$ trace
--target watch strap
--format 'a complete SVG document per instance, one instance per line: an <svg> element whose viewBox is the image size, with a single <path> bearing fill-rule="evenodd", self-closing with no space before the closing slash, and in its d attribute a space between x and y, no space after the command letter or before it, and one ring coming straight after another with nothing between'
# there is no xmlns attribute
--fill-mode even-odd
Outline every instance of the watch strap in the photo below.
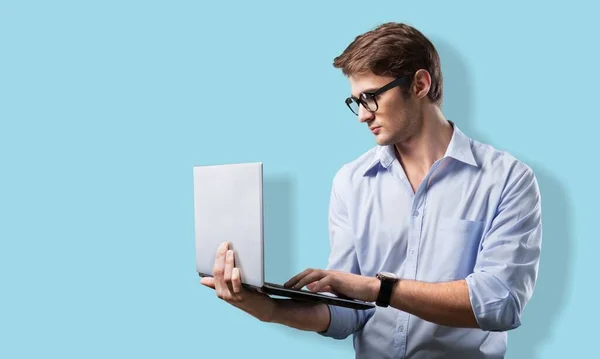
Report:
<svg viewBox="0 0 600 359"><path fill-rule="evenodd" d="M393 279L383 278L380 276L378 276L380 283L380 290L376 302L377 306L385 307L389 306L390 301L393 287L396 281Z"/></svg>

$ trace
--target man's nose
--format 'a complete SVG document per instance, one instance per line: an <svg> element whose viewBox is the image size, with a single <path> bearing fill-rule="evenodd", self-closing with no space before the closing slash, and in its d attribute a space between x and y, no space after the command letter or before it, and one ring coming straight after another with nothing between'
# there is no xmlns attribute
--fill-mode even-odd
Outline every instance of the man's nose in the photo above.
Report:
<svg viewBox="0 0 600 359"><path fill-rule="evenodd" d="M358 114L359 122L366 122L372 120L374 117L374 113L373 113L369 111L361 104L358 108Z"/></svg>

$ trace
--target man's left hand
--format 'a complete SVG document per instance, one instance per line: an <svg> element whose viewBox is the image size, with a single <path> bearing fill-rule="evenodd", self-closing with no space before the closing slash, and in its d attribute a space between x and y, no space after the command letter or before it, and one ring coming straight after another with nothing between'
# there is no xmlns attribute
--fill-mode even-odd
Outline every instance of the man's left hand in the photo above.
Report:
<svg viewBox="0 0 600 359"><path fill-rule="evenodd" d="M329 292L351 298L368 302L374 302L377 298L380 286L380 280L375 277L368 277L340 271L313 269L307 269L292 278L283 285L286 287L291 287L295 289L300 289L305 286L310 290L314 292Z"/></svg>

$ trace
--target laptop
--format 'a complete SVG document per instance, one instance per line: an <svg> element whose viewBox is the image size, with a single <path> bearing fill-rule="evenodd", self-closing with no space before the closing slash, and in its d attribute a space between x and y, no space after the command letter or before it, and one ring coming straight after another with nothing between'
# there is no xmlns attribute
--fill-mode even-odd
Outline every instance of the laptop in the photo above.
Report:
<svg viewBox="0 0 600 359"><path fill-rule="evenodd" d="M200 277L211 277L217 249L221 243L228 241L235 255L235 266L240 268L242 285L247 289L275 296L305 301L316 302L357 309L365 309L374 308L374 304L336 295L326 292L313 292L309 290L287 288L280 284L265 282L263 214L263 166L261 162L197 166L193 167L194 194L194 215L196 270ZM277 240L287 240L285 237Z"/></svg>

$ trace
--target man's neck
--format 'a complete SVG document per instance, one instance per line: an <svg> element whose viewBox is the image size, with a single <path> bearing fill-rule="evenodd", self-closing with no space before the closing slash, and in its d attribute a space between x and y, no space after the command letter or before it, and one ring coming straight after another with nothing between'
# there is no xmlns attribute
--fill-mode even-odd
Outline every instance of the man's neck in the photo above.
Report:
<svg viewBox="0 0 600 359"><path fill-rule="evenodd" d="M435 161L443 157L451 140L453 131L451 124L446 120L441 111L437 106L429 105L424 114L423 124L419 132L407 140L395 145L395 149L396 155L406 172L415 172L425 175L429 170Z"/></svg>

